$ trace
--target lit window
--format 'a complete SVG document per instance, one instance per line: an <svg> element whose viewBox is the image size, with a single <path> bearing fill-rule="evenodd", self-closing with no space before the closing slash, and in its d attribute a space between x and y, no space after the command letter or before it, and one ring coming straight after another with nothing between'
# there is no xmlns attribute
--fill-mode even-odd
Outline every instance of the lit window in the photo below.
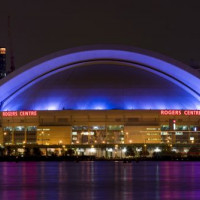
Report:
<svg viewBox="0 0 200 200"><path fill-rule="evenodd" d="M190 137L190 140L193 141L194 141L194 137Z"/></svg>

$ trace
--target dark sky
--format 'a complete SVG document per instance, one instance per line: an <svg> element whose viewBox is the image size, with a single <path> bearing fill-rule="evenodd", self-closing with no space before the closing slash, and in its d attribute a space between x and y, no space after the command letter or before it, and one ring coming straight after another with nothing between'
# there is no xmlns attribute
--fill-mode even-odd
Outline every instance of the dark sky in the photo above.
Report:
<svg viewBox="0 0 200 200"><path fill-rule="evenodd" d="M11 16L12 35L15 58L15 63L17 68L35 59L56 51L72 47L91 44L119 44L130 45L158 52L166 55L186 63L190 63L191 58L200 61L200 0L131 0L109 0L106 1L100 0L14 0L1 0L0 5L0 46L8 46L7 21L8 14Z"/></svg>

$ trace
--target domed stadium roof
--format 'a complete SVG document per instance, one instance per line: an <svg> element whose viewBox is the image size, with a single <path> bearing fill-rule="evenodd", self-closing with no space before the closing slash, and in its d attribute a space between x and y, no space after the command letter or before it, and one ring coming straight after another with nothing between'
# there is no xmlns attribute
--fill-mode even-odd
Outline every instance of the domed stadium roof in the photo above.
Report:
<svg viewBox="0 0 200 200"><path fill-rule="evenodd" d="M188 67L176 61L157 54L139 49L113 46L93 46L61 51L42 58L22 67L11 74L0 82L0 94L1 110L60 110L67 109L88 110L92 109L96 110L103 109L200 109L200 79L198 74Z"/></svg>

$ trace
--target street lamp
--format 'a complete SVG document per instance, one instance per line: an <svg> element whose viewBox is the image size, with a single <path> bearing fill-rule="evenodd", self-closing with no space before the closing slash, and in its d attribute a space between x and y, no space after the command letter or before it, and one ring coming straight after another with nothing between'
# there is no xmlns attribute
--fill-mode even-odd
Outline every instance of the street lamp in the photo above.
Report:
<svg viewBox="0 0 200 200"><path fill-rule="evenodd" d="M130 133L126 132L126 143L128 143L128 134Z"/></svg>
<svg viewBox="0 0 200 200"><path fill-rule="evenodd" d="M62 140L61 141L60 139L59 144L62 144Z"/></svg>

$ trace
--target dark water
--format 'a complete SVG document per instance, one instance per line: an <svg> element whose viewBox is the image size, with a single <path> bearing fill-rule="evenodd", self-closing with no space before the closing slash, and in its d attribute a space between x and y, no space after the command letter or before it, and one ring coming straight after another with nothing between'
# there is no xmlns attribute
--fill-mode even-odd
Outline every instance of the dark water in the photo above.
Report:
<svg viewBox="0 0 200 200"><path fill-rule="evenodd" d="M23 162L15 163L4 162L0 164L0 200L24 200L49 199L47 200L66 199L103 199L107 200L116 199L138 199L136 200L145 199L182 199L190 200L195 199L200 199L200 162L141 162L137 163L107 162L81 162L77 163L73 162Z"/></svg>

